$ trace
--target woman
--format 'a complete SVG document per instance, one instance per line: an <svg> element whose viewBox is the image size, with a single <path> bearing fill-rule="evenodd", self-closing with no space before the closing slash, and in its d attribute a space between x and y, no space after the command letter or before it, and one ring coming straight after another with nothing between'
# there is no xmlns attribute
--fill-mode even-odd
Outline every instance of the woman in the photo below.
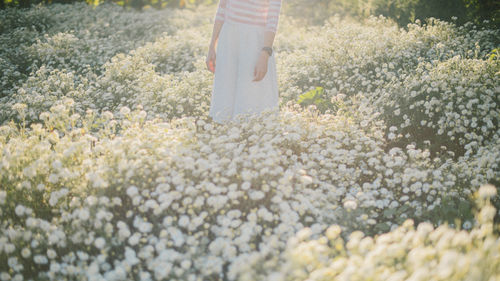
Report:
<svg viewBox="0 0 500 281"><path fill-rule="evenodd" d="M278 88L275 55L272 48L278 24L279 15L281 7L281 0L220 0L216 14L212 37L206 61L208 70L215 73L209 115L216 123L223 123L228 120L235 120L238 114L247 114L259 113L266 109L278 110Z"/></svg>

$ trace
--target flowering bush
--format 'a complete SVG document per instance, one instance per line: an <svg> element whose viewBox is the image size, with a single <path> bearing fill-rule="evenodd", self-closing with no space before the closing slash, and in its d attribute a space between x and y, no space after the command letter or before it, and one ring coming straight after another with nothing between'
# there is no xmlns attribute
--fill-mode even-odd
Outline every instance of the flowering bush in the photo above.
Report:
<svg viewBox="0 0 500 281"><path fill-rule="evenodd" d="M428 146L432 156L449 151L458 156L465 154L465 145L476 146L498 139L499 109L498 94L500 90L498 75L500 68L500 61L485 59L495 45L495 38L499 36L495 31L477 28L468 24L459 28L451 23L433 20L423 25L419 22L408 25L408 31L401 30L388 20L372 17L363 24L333 17L324 26L310 29L315 39L310 47L293 51L285 56L279 70L283 101L296 100L300 94L321 85L330 98L340 93L350 96L360 95L369 100L380 112L387 125L386 137L397 147L415 142L419 148L424 148L425 141L430 141L432 145ZM440 147L446 145L446 151Z"/></svg>
<svg viewBox="0 0 500 281"><path fill-rule="evenodd" d="M434 234L444 222L463 230L460 235L476 240L472 196L484 183L498 184L500 147L498 132L498 60L489 58L497 31L433 21L427 25L411 24L406 32L385 18L370 18L364 24L334 17L323 27L305 27L284 15L276 43L281 110L222 124L213 123L208 115L213 75L205 69L205 53L212 25L214 10L200 6L195 12L170 10L135 12L119 10L109 4L94 10L78 3L70 13L61 4L18 12L0 11L0 18L11 22L15 13L47 18L46 24L32 28L22 23L0 35L0 40L15 48L0 49L2 96L0 106L0 261L0 280L44 279L247 280L249 276L300 279L317 267L354 265L370 255L358 257L344 251L342 265L328 255L320 266L315 252L307 252L306 264L293 264L295 253L305 246L287 244L295 235L315 237L332 231L333 223L342 229L343 238L332 245L322 245L326 253L345 242L344 248L360 239L360 232L367 237L378 235L397 236L409 229L408 218ZM463 257L495 258L495 254L474 246ZM321 89L320 107L315 106L319 96L300 102L297 98L312 89ZM394 242L395 255L404 256L399 246L423 248L401 239ZM403 265L390 263L386 272ZM296 270L286 273L289 261ZM350 274L350 267L345 267L344 277ZM491 201L499 208L498 196ZM447 146L448 152L441 153L441 146ZM327 270L313 275L323 277ZM480 261L473 261L471 272ZM493 242L497 234L488 233ZM367 263L367 271L376 265Z"/></svg>
<svg viewBox="0 0 500 281"><path fill-rule="evenodd" d="M102 66L114 56L120 53L126 53L167 34L174 36L177 31L190 27L201 26L207 22L194 11L180 11L176 9L150 10L145 14L124 10L114 3L104 3L97 9L84 3L74 3L70 7L58 4L47 6L39 6L29 9L8 9L0 11L0 44L4 47L0 48L0 60L2 67L0 74L0 97L10 95L16 91L28 77L44 65L51 70L55 69L75 71L75 77L86 76L89 71L99 74L102 72ZM200 6L196 11L207 14L211 7Z"/></svg>
<svg viewBox="0 0 500 281"><path fill-rule="evenodd" d="M397 227L405 218L418 217L425 211L438 206L441 198L456 195L454 187L457 177L446 171L447 166L434 165L428 161L428 152L412 148L383 151L383 133L380 121L358 119L373 114L362 112L351 117L327 114L322 115L313 108L302 110L297 105L286 108L277 115L267 113L244 122L235 122L219 126L206 120L189 117L177 119L167 123L160 119L146 120L147 113L139 107L135 112L122 106L117 120L110 111L97 116L91 109L82 117L73 111L74 102L67 98L39 116L44 124L31 124L31 130L18 129L13 123L1 127L2 174L2 225L0 231L4 247L3 256L12 260L13 273L6 268L0 269L5 274L57 278L149 279L178 279L215 278L225 274L228 279L247 274L246 259L253 257L264 257L270 253L283 251L288 238L304 227L309 227L318 233L334 222L341 225L349 232L381 233ZM24 114L26 108L17 103L15 109ZM471 194L474 190L462 188L461 193ZM499 176L496 168L490 177Z"/></svg>
<svg viewBox="0 0 500 281"><path fill-rule="evenodd" d="M367 275L373 280L488 280L500 278L500 260L497 255L500 251L500 238L493 233L493 218L496 211L489 201L498 193L493 185L485 185L480 188L476 194L480 209L476 214L478 223L471 231L457 230L443 224L436 228L431 224L424 222L415 227L413 220L407 220L395 230L373 238L357 231L350 234L348 240L344 240L341 235L342 229L337 225L329 226L319 238L313 240L311 228L304 228L288 241L283 263L277 271L268 271L268 280L366 280ZM252 270L257 267L258 261L247 265L249 272L242 280L255 280Z"/></svg>
<svg viewBox="0 0 500 281"><path fill-rule="evenodd" d="M443 62L420 64L416 71L415 75L407 77L404 81L394 84L388 92L384 94L376 104L383 107L388 126L394 126L395 130L392 134L392 138L397 139L396 133L405 138L402 143L414 141L422 145L426 140L431 142L430 151L440 151L441 146L457 155L462 155L467 151L475 150L489 143L496 143L500 137L498 129L500 121L498 97L500 89L497 81L500 68L500 61L494 60L464 59L456 56Z"/></svg>

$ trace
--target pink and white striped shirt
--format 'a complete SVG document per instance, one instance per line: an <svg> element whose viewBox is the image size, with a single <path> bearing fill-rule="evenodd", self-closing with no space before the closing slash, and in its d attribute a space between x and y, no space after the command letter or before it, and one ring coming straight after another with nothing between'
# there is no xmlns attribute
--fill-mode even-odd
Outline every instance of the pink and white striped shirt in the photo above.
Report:
<svg viewBox="0 0 500 281"><path fill-rule="evenodd" d="M220 21L237 22L265 27L266 30L276 33L278 25L279 15L281 7L281 0L220 0L215 17L215 21Z"/></svg>

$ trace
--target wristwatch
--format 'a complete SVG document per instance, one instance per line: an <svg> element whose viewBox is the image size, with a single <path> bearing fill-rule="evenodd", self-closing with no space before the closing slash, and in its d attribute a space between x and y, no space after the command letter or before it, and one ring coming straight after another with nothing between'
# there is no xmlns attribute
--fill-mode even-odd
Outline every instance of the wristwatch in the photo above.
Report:
<svg viewBox="0 0 500 281"><path fill-rule="evenodd" d="M270 55L268 56L272 56L273 50L271 47L266 47L268 46L264 47L261 49L265 51Z"/></svg>

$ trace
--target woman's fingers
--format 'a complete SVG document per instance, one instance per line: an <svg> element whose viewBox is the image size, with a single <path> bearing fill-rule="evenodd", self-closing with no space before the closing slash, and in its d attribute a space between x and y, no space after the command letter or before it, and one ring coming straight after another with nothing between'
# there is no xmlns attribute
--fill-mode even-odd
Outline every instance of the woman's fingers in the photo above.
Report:
<svg viewBox="0 0 500 281"><path fill-rule="evenodd" d="M257 68L255 68L254 73L254 80L252 81L259 81L263 79L266 73L265 71L261 70L260 70Z"/></svg>
<svg viewBox="0 0 500 281"><path fill-rule="evenodd" d="M257 64L256 69L256 73L254 81L259 81L261 80L263 76L262 75L262 71L263 73L262 68L259 64Z"/></svg>
<svg viewBox="0 0 500 281"><path fill-rule="evenodd" d="M261 76L260 72L256 72L258 73L256 74L253 81L256 81L257 82L261 80Z"/></svg>
<svg viewBox="0 0 500 281"><path fill-rule="evenodd" d="M206 63L207 69L212 72L214 73L215 72L216 60L216 56L215 52L211 51L210 51L207 56Z"/></svg>
<svg viewBox="0 0 500 281"><path fill-rule="evenodd" d="M212 60L210 63L210 68L211 72L213 72L214 74L215 70L215 60Z"/></svg>

